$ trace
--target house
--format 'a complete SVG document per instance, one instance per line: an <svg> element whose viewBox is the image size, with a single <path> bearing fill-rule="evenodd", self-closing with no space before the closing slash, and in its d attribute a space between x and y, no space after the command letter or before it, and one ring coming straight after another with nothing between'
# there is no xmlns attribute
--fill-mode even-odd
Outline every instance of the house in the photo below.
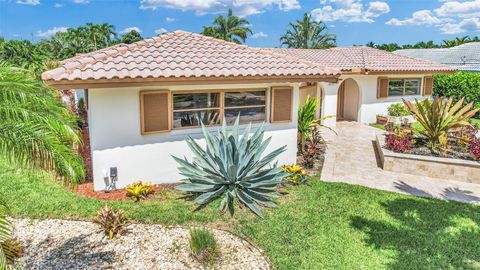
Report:
<svg viewBox="0 0 480 270"><path fill-rule="evenodd" d="M393 53L400 55L407 56L416 58L429 60L431 61L448 65L462 71L475 72L480 72L480 42L472 42L449 48L416 49L408 49L398 50Z"/></svg>
<svg viewBox="0 0 480 270"><path fill-rule="evenodd" d="M432 94L433 79L432 75L438 73L452 73L455 69L446 65L433 63L427 60L416 59L399 55L365 46L353 46L349 47L338 47L320 50L316 49L288 49L276 48L271 51L297 57L304 60L324 65L328 67L340 69L342 74L339 78L339 87L328 88L322 83L318 84L317 96L321 99L321 116L333 115L337 117L325 120L327 125L334 126L336 121L342 120L355 121L368 124L376 121L376 115L380 114L387 115L387 109L391 104L402 102L402 98L410 100L421 99Z"/></svg>
<svg viewBox="0 0 480 270"><path fill-rule="evenodd" d="M307 57L308 51L285 51L270 49L252 48L188 32L175 31L129 45L121 44L65 60L60 67L43 73L41 78L48 84L58 89L85 89L92 159L94 190L102 190L113 181L117 180L117 187L123 187L132 182L140 180L158 183L172 183L181 179L171 155L184 156L191 159L192 155L185 141L186 136L196 139L201 145L205 144L199 125L202 120L215 131L224 118L231 124L239 113L242 124L253 123L254 127L266 121L266 136L272 137L269 151L286 144L287 150L277 159L280 164L296 163L297 109L299 102L308 95L321 96L322 115L337 115L337 101L343 119L362 121L369 121L368 114L383 113L386 103L398 102L405 93L411 97L419 97L431 94L431 73L450 72L454 69L447 66L391 54L385 54L364 48L332 49L323 57L316 51L310 51L311 57ZM335 125L335 119L329 119L326 124ZM349 115L350 111L358 111L356 117ZM365 112L362 106L369 106ZM352 56L343 55L352 52Z"/></svg>

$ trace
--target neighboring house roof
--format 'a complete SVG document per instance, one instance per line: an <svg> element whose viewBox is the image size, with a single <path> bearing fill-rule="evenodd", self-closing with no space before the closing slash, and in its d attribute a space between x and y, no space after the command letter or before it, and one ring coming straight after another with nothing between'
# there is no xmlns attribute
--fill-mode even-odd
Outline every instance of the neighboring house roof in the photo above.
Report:
<svg viewBox="0 0 480 270"><path fill-rule="evenodd" d="M395 54L385 51L364 46L351 46L347 47L338 47L327 49L297 49L273 48L269 50L297 57L317 63L321 63L329 67L338 68L345 72L365 72L394 73L398 72L402 73L409 72L453 72L455 69L449 66L432 62L427 60L421 60Z"/></svg>
<svg viewBox="0 0 480 270"><path fill-rule="evenodd" d="M432 61L449 65L459 70L472 71L480 72L480 42L472 42L449 48L420 49L410 49L398 50L393 53L401 55L408 56L416 58L426 59Z"/></svg>
<svg viewBox="0 0 480 270"><path fill-rule="evenodd" d="M197 34L181 31L175 31L134 43L129 45L121 44L90 53L77 56L63 61L60 67L43 73L41 78L50 84L65 84L99 80L108 81L126 81L134 79L154 80L164 78L225 78L238 77L242 78L284 76L290 77L307 76L323 76L333 78L340 76L340 70L335 68L328 68L320 64L281 54L277 54L263 49L253 48Z"/></svg>

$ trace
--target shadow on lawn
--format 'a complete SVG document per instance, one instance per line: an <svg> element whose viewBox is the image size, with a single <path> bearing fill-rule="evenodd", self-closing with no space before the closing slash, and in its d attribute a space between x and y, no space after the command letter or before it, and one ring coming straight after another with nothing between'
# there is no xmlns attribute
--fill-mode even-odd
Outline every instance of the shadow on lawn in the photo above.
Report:
<svg viewBox="0 0 480 270"><path fill-rule="evenodd" d="M479 208L472 205L428 199L403 198L381 203L390 217L388 221L371 220L358 216L351 217L351 225L365 234L364 242L375 248L385 250L391 250L395 252L387 268L400 269L480 269L480 213Z"/></svg>

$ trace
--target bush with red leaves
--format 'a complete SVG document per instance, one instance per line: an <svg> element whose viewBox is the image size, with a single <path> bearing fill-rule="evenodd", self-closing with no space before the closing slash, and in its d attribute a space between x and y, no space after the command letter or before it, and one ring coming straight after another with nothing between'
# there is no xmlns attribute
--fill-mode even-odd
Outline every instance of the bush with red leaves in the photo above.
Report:
<svg viewBox="0 0 480 270"><path fill-rule="evenodd" d="M412 147L412 140L410 136L404 135L400 135L393 133L391 133L386 135L385 140L385 146L386 148L395 152L404 152L411 149Z"/></svg>
<svg viewBox="0 0 480 270"><path fill-rule="evenodd" d="M476 139L472 139L469 144L469 150L472 155L474 159L480 159L480 139L478 138L474 138Z"/></svg>

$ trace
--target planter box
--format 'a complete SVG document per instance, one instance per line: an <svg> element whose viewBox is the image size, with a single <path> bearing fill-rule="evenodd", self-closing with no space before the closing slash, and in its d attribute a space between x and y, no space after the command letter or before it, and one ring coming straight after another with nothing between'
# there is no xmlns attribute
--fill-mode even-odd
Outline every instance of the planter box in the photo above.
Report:
<svg viewBox="0 0 480 270"><path fill-rule="evenodd" d="M436 178L466 182L480 184L480 162L458 159L447 158L427 156L408 154L397 153L389 150L383 147L385 144L385 135L377 135L376 140L376 146L378 150L383 169L389 171Z"/></svg>

